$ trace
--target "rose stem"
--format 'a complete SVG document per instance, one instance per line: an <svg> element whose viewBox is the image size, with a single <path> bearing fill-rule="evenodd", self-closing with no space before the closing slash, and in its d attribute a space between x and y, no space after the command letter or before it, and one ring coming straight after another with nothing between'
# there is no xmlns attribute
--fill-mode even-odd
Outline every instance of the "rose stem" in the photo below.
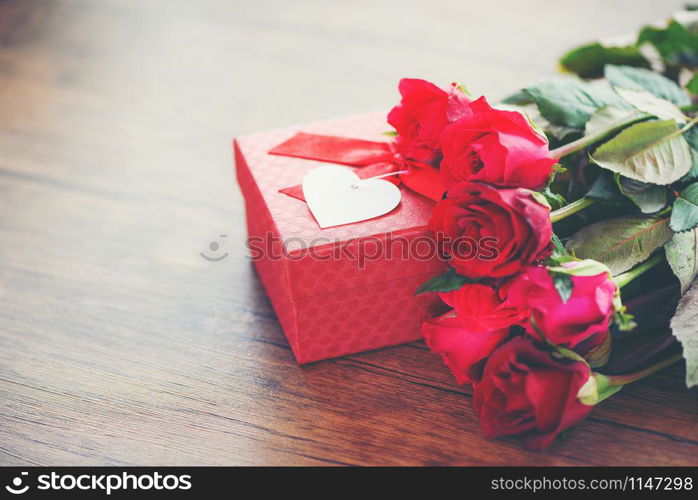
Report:
<svg viewBox="0 0 698 500"><path fill-rule="evenodd" d="M569 154L583 148L592 143L602 138L613 130L635 122L639 121L638 117L633 117L633 120L629 119L599 133L583 137L578 140L561 147L555 150L551 151L551 155L559 157ZM551 212L551 220L553 223L565 218L587 207L596 201L585 197L577 200L557 210ZM677 134L683 134L698 123L698 115L686 123L683 127L678 130ZM647 118L644 115L640 118Z"/></svg>
<svg viewBox="0 0 698 500"><path fill-rule="evenodd" d="M641 275L656 265L663 260L663 256L660 253L655 255L638 266L624 273L617 275L614 279L619 289L625 286L633 280Z"/></svg>
<svg viewBox="0 0 698 500"><path fill-rule="evenodd" d="M619 130L633 124L650 118L653 115L645 114L634 115L607 128L592 134L586 135L576 140L550 151L551 158L560 158L577 152Z"/></svg>
<svg viewBox="0 0 698 500"><path fill-rule="evenodd" d="M691 128L698 123L698 116L696 116L685 124L679 131L680 134L682 134L689 130Z"/></svg>
<svg viewBox="0 0 698 500"><path fill-rule="evenodd" d="M595 203L594 199L583 197L557 210L551 212L551 222L556 222L565 218Z"/></svg>
<svg viewBox="0 0 698 500"><path fill-rule="evenodd" d="M586 135L576 140L550 151L551 158L560 158L577 152L617 131L628 126L647 119L653 116L647 113L631 116L607 128L592 134ZM698 117L691 119L681 130L682 134L696 124ZM683 111L687 112L696 111L696 105L690 105L679 108Z"/></svg>
<svg viewBox="0 0 698 500"><path fill-rule="evenodd" d="M605 375L609 380L609 386L618 386L623 385L637 381L654 373L682 359L682 353L678 353L670 357L640 371L634 373L619 375Z"/></svg>
<svg viewBox="0 0 698 500"><path fill-rule="evenodd" d="M658 371L682 359L682 355L679 353L664 360L658 363L635 373L620 375L607 375L610 382L608 386L620 386L637 381ZM656 265L664 259L660 252L640 265L629 271L613 278L620 289L642 274Z"/></svg>

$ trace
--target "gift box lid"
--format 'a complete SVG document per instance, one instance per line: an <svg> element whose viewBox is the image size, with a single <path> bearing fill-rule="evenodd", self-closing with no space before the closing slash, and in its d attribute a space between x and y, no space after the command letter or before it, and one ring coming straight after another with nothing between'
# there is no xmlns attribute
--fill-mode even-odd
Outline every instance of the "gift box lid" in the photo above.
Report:
<svg viewBox="0 0 698 500"><path fill-rule="evenodd" d="M369 220L340 226L321 229L305 203L278 191L301 183L306 173L320 165L317 161L268 154L270 150L298 132L302 132L379 141L387 140L383 133L390 128L385 120L385 114L375 112L241 136L235 139L236 167L241 188L247 203L264 203L271 220L270 230L278 235L288 258L289 282L295 299L420 274L434 274L443 268L443 263L433 255L433 244L429 249L427 225L434 202L400 185L401 203L388 214Z"/></svg>

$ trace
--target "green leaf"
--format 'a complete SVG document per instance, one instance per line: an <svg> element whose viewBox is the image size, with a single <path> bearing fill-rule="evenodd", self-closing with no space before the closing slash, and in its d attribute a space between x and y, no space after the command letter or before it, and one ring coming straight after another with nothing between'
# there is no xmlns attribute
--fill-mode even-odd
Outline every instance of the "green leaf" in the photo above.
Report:
<svg viewBox="0 0 698 500"><path fill-rule="evenodd" d="M665 245L665 252L667 260L673 272L679 280L682 294L689 288L691 284L698 274L698 228L694 228L693 230L675 234Z"/></svg>
<svg viewBox="0 0 698 500"><path fill-rule="evenodd" d="M608 46L597 42L576 48L568 52L561 58L560 63L567 70L575 73L584 78L595 78L603 76L604 66L608 64L621 64L633 66L649 67L649 63L641 54L638 47L632 45L624 46Z"/></svg>
<svg viewBox="0 0 698 500"><path fill-rule="evenodd" d="M684 137L690 146L693 162L690 170L685 176L681 178L679 182L684 183L693 181L698 179L698 127L694 127L685 132L684 133Z"/></svg>
<svg viewBox="0 0 698 500"><path fill-rule="evenodd" d="M636 108L641 111L655 116L660 119L673 119L680 123L685 123L688 119L675 104L667 100L658 97L644 90L639 90L616 88L616 92L625 100Z"/></svg>
<svg viewBox="0 0 698 500"><path fill-rule="evenodd" d="M390 137L395 137L398 135L397 131L393 130L389 131L386 131L381 134Z"/></svg>
<svg viewBox="0 0 698 500"><path fill-rule="evenodd" d="M667 206L669 196L667 187L642 182L615 174L615 179L621 193L627 197L639 208L642 213L649 214L657 213Z"/></svg>
<svg viewBox="0 0 698 500"><path fill-rule="evenodd" d="M671 237L673 233L668 225L669 219L665 218L640 216L625 216L606 220L587 226L573 235L567 242L567 249L578 258L594 259L608 266L614 276L624 272L632 268L637 264L644 261L653 253L664 245Z"/></svg>
<svg viewBox="0 0 698 500"><path fill-rule="evenodd" d="M573 288L573 281L571 275L562 273L558 273L550 272L551 276L552 276L554 285L564 305L568 301L572 294Z"/></svg>
<svg viewBox="0 0 698 500"><path fill-rule="evenodd" d="M656 72L647 69L623 66L606 65L604 72L605 76L614 86L627 89L640 90L644 90L660 98L668 101L678 106L685 106L691 103L690 99L686 93L673 81Z"/></svg>
<svg viewBox="0 0 698 500"><path fill-rule="evenodd" d="M565 166L560 163L557 163L553 165L553 171L554 175L561 175L567 172L568 170Z"/></svg>
<svg viewBox="0 0 698 500"><path fill-rule="evenodd" d="M596 200L601 200L609 202L617 202L625 200L620 193L618 186L614 180L614 174L607 171L602 171L598 178L594 182L585 196Z"/></svg>
<svg viewBox="0 0 698 500"><path fill-rule="evenodd" d="M669 184L681 178L691 169L692 159L688 144L674 120L639 122L624 130L616 136L596 149L592 156L593 161L602 167L630 178L644 182L662 185Z"/></svg>
<svg viewBox="0 0 698 500"><path fill-rule="evenodd" d="M640 114L637 109L624 109L609 105L607 105L596 110L590 117L585 126L585 135L591 135L608 129L632 117Z"/></svg>
<svg viewBox="0 0 698 500"><path fill-rule="evenodd" d="M698 127L695 126L684 132L684 136L687 141L689 145L694 151L698 151Z"/></svg>
<svg viewBox="0 0 698 500"><path fill-rule="evenodd" d="M625 308L623 306L623 310L616 312L614 316L614 322L617 326L620 331L630 331L634 329L637 325L632 314L625 312Z"/></svg>
<svg viewBox="0 0 698 500"><path fill-rule="evenodd" d="M421 285L416 291L415 295L428 292L445 292L457 290L465 284L475 282L478 280L473 280L463 276L458 275L452 268L448 268L444 273L428 280Z"/></svg>
<svg viewBox="0 0 698 500"><path fill-rule="evenodd" d="M652 26L645 27L639 34L637 42L638 47L644 43L652 43L664 59L674 63L679 63L681 59L691 60L695 60L698 46L698 33L694 33L689 31L679 22L672 20L667 27L659 28Z"/></svg>
<svg viewBox="0 0 698 500"><path fill-rule="evenodd" d="M549 186L547 186L542 193L551 208L551 210L555 210L564 206L567 205L567 201L563 195L556 193L552 192Z"/></svg>
<svg viewBox="0 0 698 500"><path fill-rule="evenodd" d="M557 125L550 122L542 116L536 104L530 101L528 104L522 106L518 105L513 107L516 109L524 112L535 129L541 129L547 135L555 138L561 140L565 139L569 135L579 133L579 129ZM531 97L526 94L529 100Z"/></svg>
<svg viewBox="0 0 698 500"><path fill-rule="evenodd" d="M553 252L546 260L546 266L553 267L559 266L561 264L574 261L576 260L567 250L564 245L560 239L557 235L553 233L552 239L553 247Z"/></svg>
<svg viewBox="0 0 698 500"><path fill-rule="evenodd" d="M511 105L520 106L524 106L533 103L531 96L524 90L520 90L510 95L501 100L501 103Z"/></svg>
<svg viewBox="0 0 698 500"><path fill-rule="evenodd" d="M692 153L693 161L691 168L687 174L681 178L678 182L683 183L689 183L693 181L698 180L698 151L692 150L691 155Z"/></svg>
<svg viewBox="0 0 698 500"><path fill-rule="evenodd" d="M542 116L553 124L568 127L582 129L592 114L598 109L607 105L612 105L619 108L630 108L625 101L609 88L599 85L594 85L575 79L571 78L544 81L536 85L525 89L537 105Z"/></svg>
<svg viewBox="0 0 698 500"><path fill-rule="evenodd" d="M686 88L690 93L695 95L698 94L698 72L697 72L693 74L693 75L686 85Z"/></svg>
<svg viewBox="0 0 698 500"><path fill-rule="evenodd" d="M693 183L681 192L679 197L675 200L672 211L671 218L671 228L677 232L686 231L695 227L698 223L698 183Z"/></svg>
<svg viewBox="0 0 698 500"><path fill-rule="evenodd" d="M678 339L682 346L683 350L683 356L686 361L686 383L689 388L698 385L698 287L695 280L692 285L680 300L675 313L671 321L671 327L673 335Z"/></svg>

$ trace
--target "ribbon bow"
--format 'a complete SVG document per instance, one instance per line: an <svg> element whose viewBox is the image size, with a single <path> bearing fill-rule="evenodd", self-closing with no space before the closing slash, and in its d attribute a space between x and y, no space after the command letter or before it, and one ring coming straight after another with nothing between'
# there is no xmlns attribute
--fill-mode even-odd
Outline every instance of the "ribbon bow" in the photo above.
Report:
<svg viewBox="0 0 698 500"><path fill-rule="evenodd" d="M269 154L314 160L350 166L357 169L356 173L359 178L365 179L404 170L409 173L385 178L399 186L401 182L411 189L434 200L441 200L444 190L436 168L428 164L405 160L396 150L394 142L383 142L306 133L300 132L270 150ZM305 202L301 184L299 184L280 189L280 192Z"/></svg>

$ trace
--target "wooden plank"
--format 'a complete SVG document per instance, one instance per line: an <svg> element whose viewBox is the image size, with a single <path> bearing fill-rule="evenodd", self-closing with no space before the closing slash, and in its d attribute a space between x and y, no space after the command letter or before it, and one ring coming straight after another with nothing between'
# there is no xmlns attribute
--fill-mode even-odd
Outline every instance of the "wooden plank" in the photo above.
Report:
<svg viewBox="0 0 698 500"><path fill-rule="evenodd" d="M698 395L683 388L681 368L673 368L626 389L599 407L569 438L542 454L525 453L514 439L484 442L472 411L470 390L457 386L440 360L418 343L300 367L295 364L259 282L244 257L243 205L232 174L230 139L236 134L386 106L395 99L394 84L406 72L446 82L458 77L496 97L551 72L562 48L595 36L619 33L666 14L682 3L638 1L631 12L603 1L561 2L547 7L550 19L577 18L558 33L540 32L540 8L506 3L517 29L492 14L501 7L462 2L425 9L401 3L401 23L393 22L395 5L368 5L336 14L337 5L273 2L273 9L250 2L234 7L214 2L145 2L7 1L0 3L0 361L0 465L133 464L538 464L696 464ZM202 260L198 253L223 233L229 257L216 265ZM425 23L439 30L416 30Z"/></svg>

